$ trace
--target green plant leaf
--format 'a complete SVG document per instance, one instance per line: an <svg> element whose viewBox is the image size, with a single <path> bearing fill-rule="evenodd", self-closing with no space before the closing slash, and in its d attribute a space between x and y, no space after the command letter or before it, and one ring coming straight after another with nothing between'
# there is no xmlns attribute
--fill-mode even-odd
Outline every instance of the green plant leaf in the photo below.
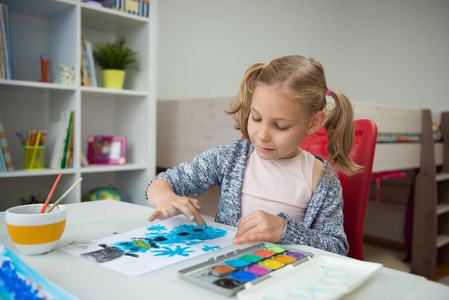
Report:
<svg viewBox="0 0 449 300"><path fill-rule="evenodd" d="M134 69L139 70L137 63L137 53L132 51L131 49L125 46L126 41L124 37L119 37L115 43L98 43L96 46L97 49L93 52L94 60L101 68L106 69L119 69L117 70Z"/></svg>

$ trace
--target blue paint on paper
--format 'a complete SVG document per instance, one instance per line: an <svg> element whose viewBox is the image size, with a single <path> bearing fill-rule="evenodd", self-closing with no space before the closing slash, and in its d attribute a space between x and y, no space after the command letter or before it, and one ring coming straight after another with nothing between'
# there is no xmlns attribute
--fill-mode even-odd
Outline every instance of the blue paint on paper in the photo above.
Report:
<svg viewBox="0 0 449 300"><path fill-rule="evenodd" d="M186 241L185 244L188 245L194 245L202 243L204 241Z"/></svg>
<svg viewBox="0 0 449 300"><path fill-rule="evenodd" d="M140 245L136 244L136 241L132 240L134 241L127 241L119 242L112 245L119 249L119 251L130 253L144 253L148 251L150 247L150 245L146 243L142 240ZM143 247L142 248L142 244L144 244L148 245L148 247Z"/></svg>
<svg viewBox="0 0 449 300"><path fill-rule="evenodd" d="M203 245L205 246L201 249L205 252L209 252L213 251L218 250L222 247L218 246L213 246Z"/></svg>
<svg viewBox="0 0 449 300"><path fill-rule="evenodd" d="M101 256L101 262L108 261L108 257L102 257L107 255L103 255L106 250L114 249L120 253L133 256L138 257L137 253L145 253L151 250L152 253L160 253L155 256L160 256L165 255L169 257L176 255L187 256L194 251L186 251L191 247L182 248L179 246L172 248L170 247L181 244L189 246L198 244L226 236L227 230L212 227L202 228L197 225L189 225L185 224L177 226L167 232L162 232L168 229L165 226L157 224L148 227L144 237L138 237L134 238L130 241L123 241L104 246L105 250L96 250L95 257ZM221 248L218 246L212 246L204 245L202 250L205 252L214 251ZM87 256L93 252L82 254ZM110 260L117 259L114 255ZM158 251L153 250L158 249Z"/></svg>
<svg viewBox="0 0 449 300"><path fill-rule="evenodd" d="M161 248L165 250L156 250L151 252L154 253L160 253L155 255L156 256L161 256L165 255L169 257L171 257L177 255L184 256L186 257L190 255L187 253L191 253L195 251L186 250L190 248L191 247L187 247L183 248L178 245L173 249L172 249L168 247L163 247Z"/></svg>
<svg viewBox="0 0 449 300"><path fill-rule="evenodd" d="M180 225L174 228L169 232L156 235L152 232L145 234L150 238L158 236L162 236L168 239L158 243L161 244L167 245L174 244L178 244L180 243L185 244L188 242L192 242L211 240L226 236L227 231L225 230L212 227L202 228L197 225L191 225L183 224L185 225Z"/></svg>
<svg viewBox="0 0 449 300"><path fill-rule="evenodd" d="M165 230L167 230L166 226L160 225L161 224L156 224L154 225L153 225L147 228L148 231L154 231L161 232Z"/></svg>

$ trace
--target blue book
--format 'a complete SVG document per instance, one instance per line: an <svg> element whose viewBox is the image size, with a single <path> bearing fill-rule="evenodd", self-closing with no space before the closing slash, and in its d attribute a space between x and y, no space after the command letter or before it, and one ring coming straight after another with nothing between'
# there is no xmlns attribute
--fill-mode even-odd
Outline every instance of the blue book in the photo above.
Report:
<svg viewBox="0 0 449 300"><path fill-rule="evenodd" d="M4 79L8 79L8 73L7 68L8 70L9 64L7 59L8 53L8 48L6 40L6 29L5 25L4 14L3 12L6 6L6 5L0 3L0 42L1 46L0 49L1 61L0 59L2 71L1 72L1 76L0 78Z"/></svg>
<svg viewBox="0 0 449 300"><path fill-rule="evenodd" d="M8 28L7 32L8 36L7 36L9 48L8 49L9 55L10 73L11 78L9 79L14 79L13 72L13 65L12 50L11 35L10 16L9 8L7 6L7 28Z"/></svg>
<svg viewBox="0 0 449 300"><path fill-rule="evenodd" d="M0 17L1 35L3 47L3 53L5 65L6 73L6 79L12 79L12 75L11 71L12 67L11 57L10 48L11 50L10 41L11 43L10 35L10 31L9 26L10 28L9 19L9 8L5 4L1 4L1 15Z"/></svg>
<svg viewBox="0 0 449 300"><path fill-rule="evenodd" d="M7 172L7 170L5 162L3 155L3 153L1 149L1 146L0 149L0 172Z"/></svg>
<svg viewBox="0 0 449 300"><path fill-rule="evenodd" d="M90 41L86 40L86 54L88 65L89 70L88 70L91 77L92 88L93 87L97 87L97 83L95 69L95 62L93 58L93 56L92 45Z"/></svg>
<svg viewBox="0 0 449 300"><path fill-rule="evenodd" d="M6 138L6 134L5 134L1 117L0 118L0 145L4 161L6 166L6 170L9 172L14 170L13 167L12 161L8 145Z"/></svg>

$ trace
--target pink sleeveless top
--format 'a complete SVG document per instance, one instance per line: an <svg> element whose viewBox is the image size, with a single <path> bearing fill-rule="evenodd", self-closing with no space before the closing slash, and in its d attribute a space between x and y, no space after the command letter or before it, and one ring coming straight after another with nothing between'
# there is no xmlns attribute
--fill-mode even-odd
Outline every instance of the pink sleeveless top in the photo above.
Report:
<svg viewBox="0 0 449 300"><path fill-rule="evenodd" d="M303 150L301 154L293 158L289 159L264 160L259 157L255 151L252 152L246 166L242 188L241 203L241 216L244 217L257 210L261 210L276 215L282 212L287 213L290 217L299 222L303 222L305 213L313 193L313 168L315 157L308 152Z"/></svg>

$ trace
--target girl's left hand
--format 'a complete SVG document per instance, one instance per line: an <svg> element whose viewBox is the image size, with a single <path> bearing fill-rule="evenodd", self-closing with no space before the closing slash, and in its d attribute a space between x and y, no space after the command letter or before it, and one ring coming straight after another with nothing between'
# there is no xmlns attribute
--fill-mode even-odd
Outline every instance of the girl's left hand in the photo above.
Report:
<svg viewBox="0 0 449 300"><path fill-rule="evenodd" d="M259 210L254 212L243 218L239 222L239 227L234 239L233 238L233 243L237 244L242 243L261 241L275 243L279 242L282 237L286 225L286 221L284 218L267 213L263 211Z"/></svg>

